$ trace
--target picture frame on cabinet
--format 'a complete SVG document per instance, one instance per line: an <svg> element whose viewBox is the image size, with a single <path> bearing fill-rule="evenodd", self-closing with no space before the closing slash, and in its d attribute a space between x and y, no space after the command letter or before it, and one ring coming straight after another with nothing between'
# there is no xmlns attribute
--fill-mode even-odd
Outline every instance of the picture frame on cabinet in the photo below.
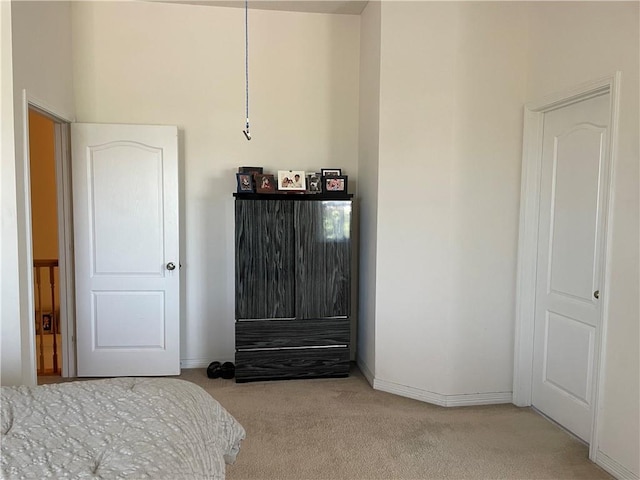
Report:
<svg viewBox="0 0 640 480"><path fill-rule="evenodd" d="M324 193L347 193L348 181L348 177L341 175L339 176L323 176L322 186Z"/></svg>
<svg viewBox="0 0 640 480"><path fill-rule="evenodd" d="M255 180L256 192L261 194L268 193L275 193L276 189L276 182L275 178L273 174L255 174L254 179Z"/></svg>
<svg viewBox="0 0 640 480"><path fill-rule="evenodd" d="M322 193L322 177L320 173L308 173L307 176L307 193L312 194Z"/></svg>
<svg viewBox="0 0 640 480"><path fill-rule="evenodd" d="M278 190L287 191L295 191L306 192L306 176L304 171L299 171L290 170L286 171L278 171Z"/></svg>
<svg viewBox="0 0 640 480"><path fill-rule="evenodd" d="M236 173L237 185L237 193L254 193L253 173Z"/></svg>
<svg viewBox="0 0 640 480"><path fill-rule="evenodd" d="M324 169L325 168L321 169L321 176L341 176L342 172L340 168L334 168Z"/></svg>

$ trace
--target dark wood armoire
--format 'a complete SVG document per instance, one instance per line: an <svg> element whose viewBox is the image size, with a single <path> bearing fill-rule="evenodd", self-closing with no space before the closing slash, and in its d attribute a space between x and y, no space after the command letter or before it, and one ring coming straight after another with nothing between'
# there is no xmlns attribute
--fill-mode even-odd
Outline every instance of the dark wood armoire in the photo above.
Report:
<svg viewBox="0 0 640 480"><path fill-rule="evenodd" d="M235 298L236 382L262 380L347 376L349 372L350 349L351 279L351 235L352 201L349 195L336 196L277 194L235 194Z"/></svg>

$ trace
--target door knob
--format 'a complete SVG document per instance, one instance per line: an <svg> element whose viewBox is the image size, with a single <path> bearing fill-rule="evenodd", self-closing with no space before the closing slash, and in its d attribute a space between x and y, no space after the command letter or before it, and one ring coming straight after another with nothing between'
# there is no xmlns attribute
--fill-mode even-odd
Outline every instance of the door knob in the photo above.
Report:
<svg viewBox="0 0 640 480"><path fill-rule="evenodd" d="M599 299L599 290L596 290L593 294L594 298Z"/></svg>
<svg viewBox="0 0 640 480"><path fill-rule="evenodd" d="M174 263L173 262L169 262L166 266L167 270L174 270L176 267Z"/></svg>

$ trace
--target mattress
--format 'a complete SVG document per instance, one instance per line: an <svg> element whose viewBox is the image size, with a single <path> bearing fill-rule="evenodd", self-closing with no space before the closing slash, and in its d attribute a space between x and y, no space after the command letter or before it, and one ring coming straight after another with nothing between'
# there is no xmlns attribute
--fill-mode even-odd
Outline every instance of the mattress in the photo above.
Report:
<svg viewBox="0 0 640 480"><path fill-rule="evenodd" d="M0 465L2 478L11 479L77 478L126 479L225 479L225 463L233 463L246 432L235 418L201 387L183 380L162 378L116 378L29 387L1 387Z"/></svg>

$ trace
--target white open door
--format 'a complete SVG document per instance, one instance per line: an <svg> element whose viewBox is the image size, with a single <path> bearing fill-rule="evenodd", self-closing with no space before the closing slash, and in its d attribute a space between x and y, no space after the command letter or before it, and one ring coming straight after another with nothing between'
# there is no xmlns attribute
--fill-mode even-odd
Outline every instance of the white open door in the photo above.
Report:
<svg viewBox="0 0 640 480"><path fill-rule="evenodd" d="M77 363L77 376L131 376L176 375L180 373L179 271L178 172L177 127L99 124L73 124L71 130L74 233L75 241Z"/></svg>

